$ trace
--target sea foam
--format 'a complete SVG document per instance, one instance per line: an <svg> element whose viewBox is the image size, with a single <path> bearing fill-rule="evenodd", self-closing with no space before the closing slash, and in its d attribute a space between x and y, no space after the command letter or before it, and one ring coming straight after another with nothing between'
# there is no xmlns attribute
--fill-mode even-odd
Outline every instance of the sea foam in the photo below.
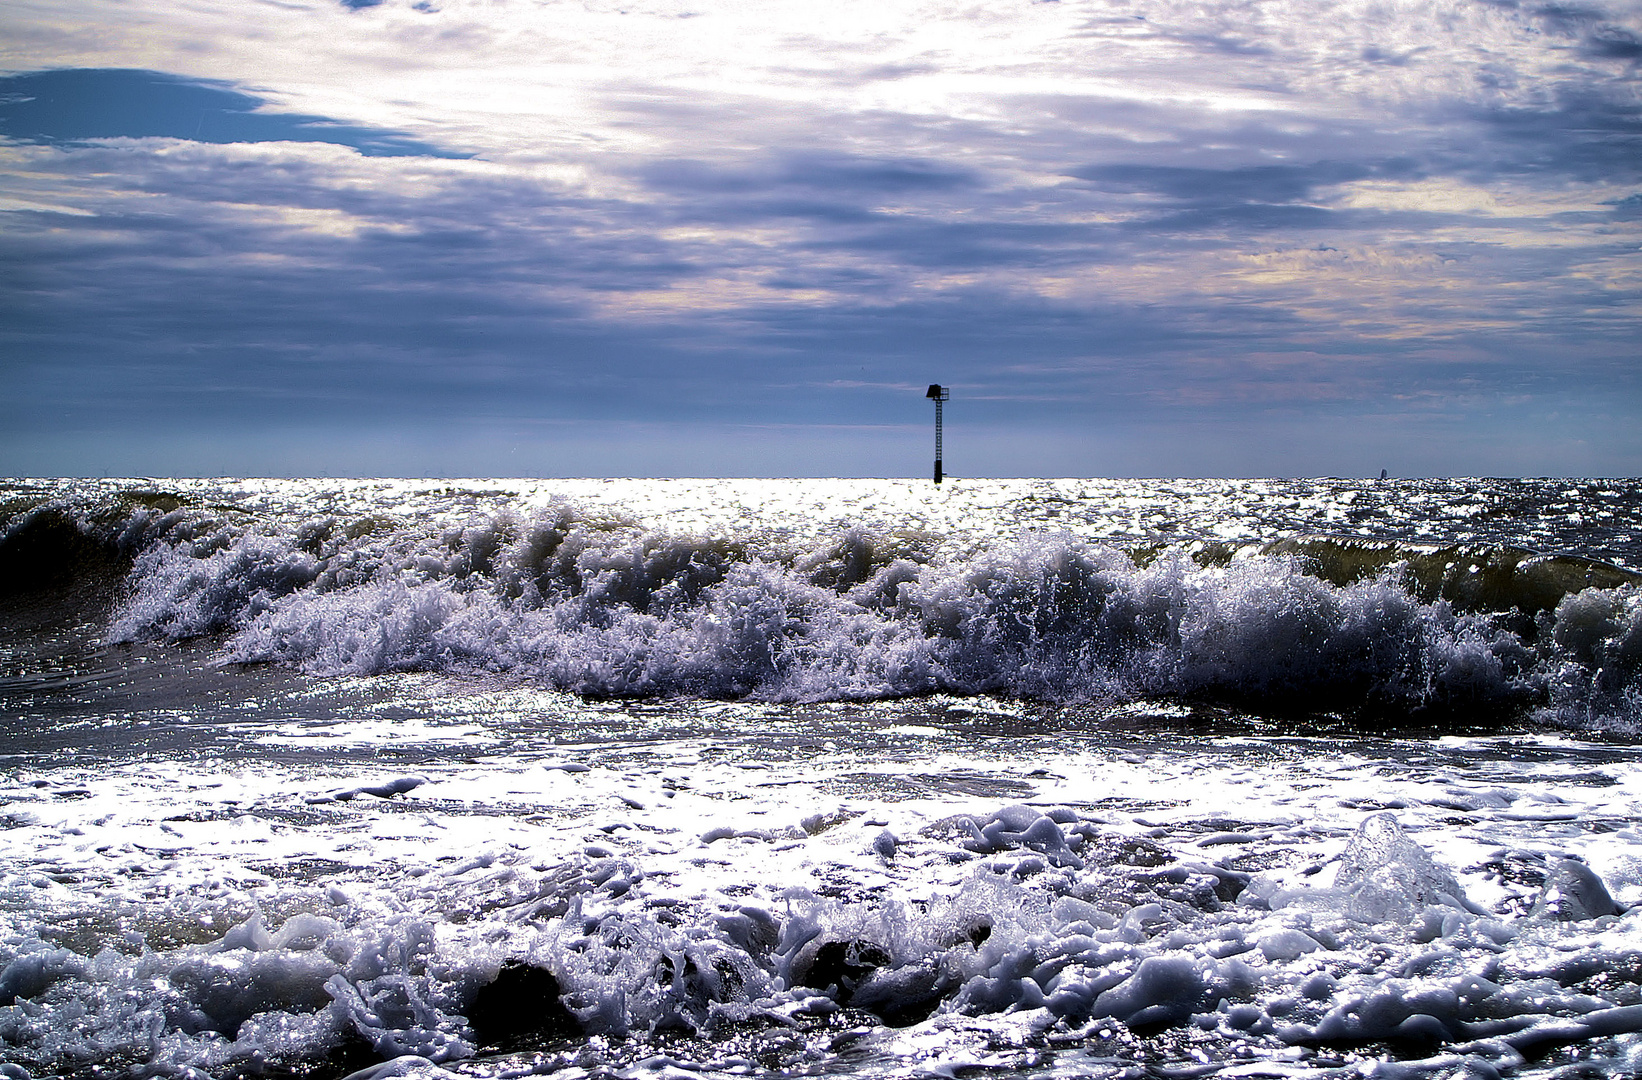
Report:
<svg viewBox="0 0 1642 1080"><path fill-rule="evenodd" d="M237 663L278 662L320 674L429 670L503 673L590 695L746 697L777 701L866 699L938 692L995 693L1059 701L1125 700L1147 695L1260 704L1262 709L1345 710L1490 719L1537 709L1566 723L1626 723L1635 716L1636 680L1642 657L1642 592L1630 582L1569 592L1536 612L1540 594L1525 586L1521 604L1481 610L1427 591L1402 561L1385 560L1357 580L1328 581L1307 553L1190 545L1135 551L1043 530L957 542L923 532L851 529L803 546L763 534L689 535L594 516L563 503L528 515L506 512L439 529L413 521L309 519L284 535L162 518L148 524L110 633L115 640L223 635L222 656Z"/></svg>

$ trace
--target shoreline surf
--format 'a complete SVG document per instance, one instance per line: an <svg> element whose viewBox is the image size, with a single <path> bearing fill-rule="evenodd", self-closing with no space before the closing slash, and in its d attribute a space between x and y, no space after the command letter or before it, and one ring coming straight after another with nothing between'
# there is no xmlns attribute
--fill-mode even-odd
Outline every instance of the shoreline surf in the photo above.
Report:
<svg viewBox="0 0 1642 1080"><path fill-rule="evenodd" d="M1642 759L1635 738L1642 649L1642 485L1635 482L1409 482L1395 499L1350 482L964 482L935 494L910 482L52 481L12 485L0 512L0 566L12 573L0 625L0 1054L10 1077L633 1077L842 1075L1559 1077L1634 1075L1642 1063Z"/></svg>

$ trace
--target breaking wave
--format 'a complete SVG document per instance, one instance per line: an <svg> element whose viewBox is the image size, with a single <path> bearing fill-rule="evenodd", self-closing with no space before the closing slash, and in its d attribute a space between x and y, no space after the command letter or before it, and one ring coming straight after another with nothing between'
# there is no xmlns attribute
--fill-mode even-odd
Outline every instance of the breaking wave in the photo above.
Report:
<svg viewBox="0 0 1642 1080"><path fill-rule="evenodd" d="M560 502L529 514L504 509L451 524L392 514L316 514L275 520L148 501L112 514L74 517L78 530L130 562L124 592L110 619L112 641L220 636L223 660L291 665L316 675L417 670L501 673L592 696L686 696L784 701L867 699L939 692L1001 694L1064 702L1166 697L1256 705L1259 710L1325 710L1485 721L1534 713L1567 725L1628 725L1642 710L1642 577L1600 562L1497 545L1440 546L1309 536L1262 544L1179 543L1122 549L1064 532L1023 531L1010 538L955 539L920 530L846 528L813 543L759 530L683 535ZM39 508L11 519L0 555L39 549L38 537L70 520L61 508Z"/></svg>

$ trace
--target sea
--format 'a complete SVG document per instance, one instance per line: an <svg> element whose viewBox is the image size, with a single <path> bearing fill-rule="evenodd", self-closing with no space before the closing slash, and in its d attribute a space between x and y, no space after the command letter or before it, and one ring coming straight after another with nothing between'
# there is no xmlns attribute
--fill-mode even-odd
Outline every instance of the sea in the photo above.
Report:
<svg viewBox="0 0 1642 1080"><path fill-rule="evenodd" d="M1605 1078L1642 1076L1642 480L511 480L0 480L0 1078L728 1080L732 1078Z"/></svg>

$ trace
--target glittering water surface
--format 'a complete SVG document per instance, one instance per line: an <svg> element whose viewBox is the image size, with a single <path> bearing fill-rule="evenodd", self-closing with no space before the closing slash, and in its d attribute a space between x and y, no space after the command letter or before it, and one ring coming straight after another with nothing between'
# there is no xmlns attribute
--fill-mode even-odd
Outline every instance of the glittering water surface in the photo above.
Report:
<svg viewBox="0 0 1642 1080"><path fill-rule="evenodd" d="M16 482L0 495L0 1062L26 1076L854 1074L1628 1076L1642 1069L1642 855L1634 682L1642 660L1636 482L1256 482L630 482Z"/></svg>

